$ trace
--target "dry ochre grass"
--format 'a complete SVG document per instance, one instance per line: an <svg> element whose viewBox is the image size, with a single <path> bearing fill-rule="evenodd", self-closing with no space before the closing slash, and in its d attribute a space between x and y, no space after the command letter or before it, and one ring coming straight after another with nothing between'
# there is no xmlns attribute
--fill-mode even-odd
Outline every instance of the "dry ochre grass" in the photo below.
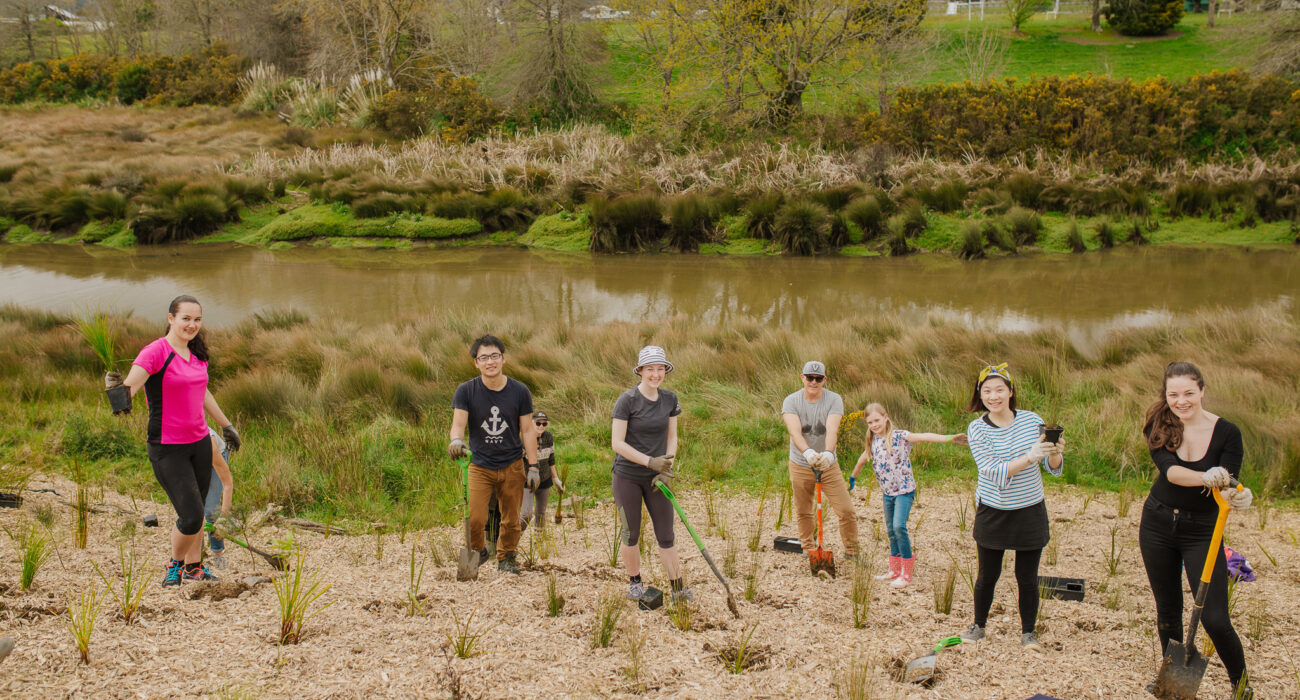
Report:
<svg viewBox="0 0 1300 700"><path fill-rule="evenodd" d="M25 594L14 583L17 553L7 540L0 543L0 635L17 637L18 647L4 662L0 696L197 696L253 688L263 698L446 696L453 684L474 697L601 697L636 692L655 697L825 696L848 661L869 661L876 697L1023 698L1039 692L1062 698L1139 698L1158 665L1153 612L1136 547L1139 508L1118 519L1113 502L1094 500L1085 511L1083 491L1053 483L1046 502L1053 521L1073 524L1060 544L1059 565L1043 567L1043 574L1086 578L1090 584L1084 603L1053 601L1042 624L1043 655L1021 651L1011 574L1000 581L986 642L944 650L939 659L940 676L929 691L890 680L890 669L927 652L936 640L965 628L971 613L969 592L959 585L952 616L934 613L930 578L946 572L940 541L969 555L970 537L957 531L957 504L970 496L923 480L912 523L926 519L913 541L918 555L917 580L903 592L877 586L870 619L862 631L852 628L847 576L830 582L809 576L804 558L763 549L771 562L756 602L740 602L743 620L733 620L704 562L682 537L686 578L698 595L692 632L677 631L663 611L626 610L647 634L637 683L628 683L623 625L609 649L590 648L597 596L608 586L621 586L621 573L601 561L599 523L608 521L608 504L591 508L586 539L570 517L556 529L558 553L515 578L485 565L477 582L457 583L452 560L426 572L424 613L408 618L401 601L409 586L409 558L394 556L375 564L373 535L325 537L299 531L294 538L329 585L332 605L309 624L299 645L280 647L275 595L268 584L224 600L188 599L185 590L149 585L139 621L130 626L102 611L84 666L59 611L67 593L92 579L91 558L107 561L116 553L123 522L152 512L169 522L169 507L107 493L93 518L86 552L70 547L70 517L54 526L63 562ZM1259 581L1237 586L1238 611L1265 610L1274 621L1300 618L1300 550L1288 533L1300 531L1300 514L1277 508L1262 531L1248 513L1231 517L1229 538L1264 543L1279 563L1252 559ZM1236 616L1259 698L1294 697L1298 689L1283 647L1295 645L1295 633L1278 624L1262 641L1250 638L1244 611ZM460 660L440 649L452 624L452 607L462 619L472 609L483 628L482 655ZM713 650L725 649L754 624L765 661L739 674L729 673ZM1111 525L1124 540L1122 575L1110 581L1105 595L1093 587L1103 579ZM139 528L135 545L154 562L166 559L167 530ZM750 518L758 505L755 498L718 494L716 507L735 523ZM545 582L554 573L570 603L558 618L545 615ZM271 572L230 545L228 579ZM404 534L425 547L459 543L455 527ZM871 547L871 521L880 519L879 504L856 499L864 546ZM1215 698L1225 693L1227 674L1213 660L1203 686ZM52 493L29 493L23 511L49 506L66 509ZM70 492L72 482L38 475L31 487ZM251 537L260 545L284 538L286 530L263 525ZM703 519L704 499L695 493L684 495L684 508ZM0 524L12 528L31 513L0 509ZM649 582L668 587L653 556L644 566ZM1112 586L1121 589L1118 610L1107 609ZM716 551L724 544L710 533L705 544ZM833 518L828 542L840 552ZM398 534L387 534L389 549L398 547ZM787 522L779 534L795 534Z"/></svg>

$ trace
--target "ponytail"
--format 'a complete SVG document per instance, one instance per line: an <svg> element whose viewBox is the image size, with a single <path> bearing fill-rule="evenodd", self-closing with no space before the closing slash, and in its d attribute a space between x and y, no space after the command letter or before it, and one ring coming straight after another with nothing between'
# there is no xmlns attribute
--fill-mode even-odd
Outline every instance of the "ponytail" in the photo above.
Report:
<svg viewBox="0 0 1300 700"><path fill-rule="evenodd" d="M1165 449L1172 451L1177 450L1182 444L1184 426L1182 422L1171 409L1165 396L1168 380L1177 377L1187 377L1193 379L1200 389L1204 388L1203 376L1199 368L1189 362L1171 362L1166 368L1162 384L1162 396L1147 409L1143 431L1146 437L1150 450Z"/></svg>
<svg viewBox="0 0 1300 700"><path fill-rule="evenodd" d="M206 343L205 332L201 330L188 342L187 346L193 356L206 363L210 361L209 349ZM168 308L168 313L172 315L176 314L181 304L190 303L203 307L195 297L188 295L180 295L171 301ZM163 332L165 336L170 330L170 326L164 328Z"/></svg>

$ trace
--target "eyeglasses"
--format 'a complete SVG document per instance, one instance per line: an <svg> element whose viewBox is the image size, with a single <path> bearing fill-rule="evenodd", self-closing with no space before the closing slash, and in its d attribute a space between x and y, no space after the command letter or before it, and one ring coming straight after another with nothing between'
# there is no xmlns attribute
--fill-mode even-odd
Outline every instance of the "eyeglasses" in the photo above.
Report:
<svg viewBox="0 0 1300 700"><path fill-rule="evenodd" d="M541 422L535 422L535 425L538 427L544 428L548 426L548 422L544 421L539 421Z"/></svg>
<svg viewBox="0 0 1300 700"><path fill-rule="evenodd" d="M475 359L480 362L496 361L503 358L503 354L498 352L499 353L495 353L480 355L478 355Z"/></svg>
<svg viewBox="0 0 1300 700"><path fill-rule="evenodd" d="M814 375L804 375L805 380L812 382L824 382L825 378L824 376Z"/></svg>

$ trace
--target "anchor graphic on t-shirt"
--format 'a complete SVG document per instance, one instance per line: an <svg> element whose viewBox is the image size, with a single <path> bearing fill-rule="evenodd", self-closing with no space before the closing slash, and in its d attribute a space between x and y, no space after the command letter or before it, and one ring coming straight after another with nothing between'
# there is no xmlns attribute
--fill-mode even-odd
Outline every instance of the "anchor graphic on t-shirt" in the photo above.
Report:
<svg viewBox="0 0 1300 700"><path fill-rule="evenodd" d="M500 443L504 441L503 433L507 430L509 426L508 422L500 418L499 414L500 412L498 407L494 406L491 409L491 417L482 423L481 428L488 434L485 438L485 442L496 444Z"/></svg>

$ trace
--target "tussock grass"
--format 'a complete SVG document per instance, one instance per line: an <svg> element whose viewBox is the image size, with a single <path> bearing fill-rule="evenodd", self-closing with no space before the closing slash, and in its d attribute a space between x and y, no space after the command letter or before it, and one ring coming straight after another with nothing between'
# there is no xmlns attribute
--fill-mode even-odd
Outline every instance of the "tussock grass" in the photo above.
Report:
<svg viewBox="0 0 1300 700"><path fill-rule="evenodd" d="M864 627L870 616L870 611L873 600L873 592L875 581L872 574L870 564L864 560L858 560L853 567L853 577L850 589L850 599L852 607L852 617L854 627L860 629Z"/></svg>
<svg viewBox="0 0 1300 700"><path fill-rule="evenodd" d="M592 633L592 648L608 648L611 644L620 619L626 607L626 600L622 591L610 585L600 592L597 603L596 618Z"/></svg>
<svg viewBox="0 0 1300 700"><path fill-rule="evenodd" d="M450 612L451 628L444 634L452 651L458 658L465 659L474 657L485 653L482 647L482 641L486 634L496 627L495 623L489 627L474 626L474 619L477 610L471 610L463 620L458 615L453 607Z"/></svg>
<svg viewBox="0 0 1300 700"><path fill-rule="evenodd" d="M305 568L305 556L301 549L295 549L290 573L273 578L273 584L279 607L279 624L278 641L281 645L299 643L303 637L303 628L305 624L322 611L332 605L333 600L320 605L320 599L332 586L321 582L318 572Z"/></svg>
<svg viewBox="0 0 1300 700"><path fill-rule="evenodd" d="M566 599L559 590L557 578L554 572L548 572L546 580L546 607L548 616L553 617L557 617L562 613L566 603Z"/></svg>
<svg viewBox="0 0 1300 700"><path fill-rule="evenodd" d="M51 537L46 533L37 528L35 524L29 522L13 531L6 530L19 554L20 572L19 583L21 590L29 590L41 568L48 560L54 549L54 543Z"/></svg>
<svg viewBox="0 0 1300 700"><path fill-rule="evenodd" d="M120 589L92 560L92 567L103 582L108 593L114 600L125 624L130 625L139 611L144 593L155 572L144 559L138 559L133 543L129 547L126 541L118 543L119 553L118 577L121 581Z"/></svg>
<svg viewBox="0 0 1300 700"><path fill-rule="evenodd" d="M951 564L946 569L942 578L936 578L932 582L934 601L934 609L936 613L951 614L957 576L957 571L955 565Z"/></svg>
<svg viewBox="0 0 1300 700"><path fill-rule="evenodd" d="M67 618L66 623L80 655L81 662L86 664L90 663L90 642L99 613L102 600L92 581L88 586L82 588L79 596L74 596L70 591L68 595Z"/></svg>

